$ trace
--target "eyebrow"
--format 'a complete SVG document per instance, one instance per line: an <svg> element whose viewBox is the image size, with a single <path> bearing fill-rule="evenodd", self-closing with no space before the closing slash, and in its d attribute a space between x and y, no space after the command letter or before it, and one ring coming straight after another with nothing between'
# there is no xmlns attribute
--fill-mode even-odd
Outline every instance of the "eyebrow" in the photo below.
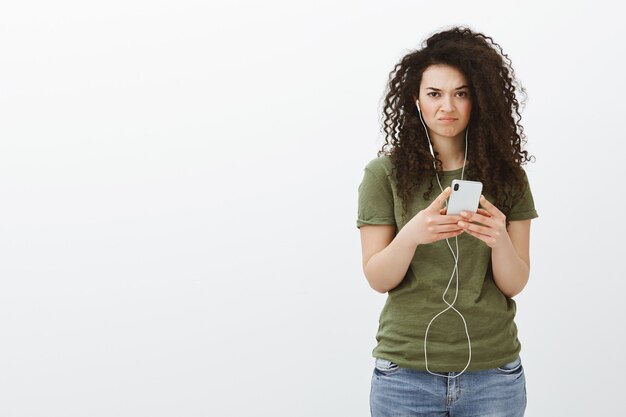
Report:
<svg viewBox="0 0 626 417"><path fill-rule="evenodd" d="M459 90L465 88L469 88L469 86L467 85L462 85L464 86L457 87L456 90ZM440 89L432 87L428 87L425 89L428 89L436 91L441 91Z"/></svg>

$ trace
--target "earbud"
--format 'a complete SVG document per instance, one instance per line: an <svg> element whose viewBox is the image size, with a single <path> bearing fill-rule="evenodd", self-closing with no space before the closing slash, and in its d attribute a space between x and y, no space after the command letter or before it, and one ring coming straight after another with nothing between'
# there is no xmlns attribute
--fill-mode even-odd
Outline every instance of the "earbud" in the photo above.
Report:
<svg viewBox="0 0 626 417"><path fill-rule="evenodd" d="M417 101L415 102L419 113L420 112L421 114L421 110L419 104L419 100L415 100Z"/></svg>

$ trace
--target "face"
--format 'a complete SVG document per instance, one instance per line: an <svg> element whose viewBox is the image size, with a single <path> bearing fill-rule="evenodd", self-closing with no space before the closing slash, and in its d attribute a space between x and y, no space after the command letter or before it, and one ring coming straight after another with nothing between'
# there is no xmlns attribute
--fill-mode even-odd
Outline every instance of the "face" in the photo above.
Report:
<svg viewBox="0 0 626 417"><path fill-rule="evenodd" d="M430 65L423 73L419 91L419 103L422 116L431 136L450 138L462 137L469 121L472 105L468 83L463 73L453 67L445 65Z"/></svg>

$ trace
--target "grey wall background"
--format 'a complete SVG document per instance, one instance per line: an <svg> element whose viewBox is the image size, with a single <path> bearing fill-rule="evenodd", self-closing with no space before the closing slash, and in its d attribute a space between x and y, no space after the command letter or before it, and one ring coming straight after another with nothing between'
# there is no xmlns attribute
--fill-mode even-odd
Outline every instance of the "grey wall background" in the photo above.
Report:
<svg viewBox="0 0 626 417"><path fill-rule="evenodd" d="M611 414L623 390L623 269L624 146L623 21L610 2L426 2L404 1L229 2L116 0L104 2L56 1L2 2L0 16L0 414L4 416L369 416L369 390L378 317L386 296L371 291L361 271L360 235L355 225L358 185L365 165L382 145L379 121L380 104L389 72L398 59L433 32L457 23L488 34L505 49L530 97L521 118L535 162L526 166L540 217L531 224L531 281L518 298L518 324L528 387L528 416L582 416Z"/></svg>

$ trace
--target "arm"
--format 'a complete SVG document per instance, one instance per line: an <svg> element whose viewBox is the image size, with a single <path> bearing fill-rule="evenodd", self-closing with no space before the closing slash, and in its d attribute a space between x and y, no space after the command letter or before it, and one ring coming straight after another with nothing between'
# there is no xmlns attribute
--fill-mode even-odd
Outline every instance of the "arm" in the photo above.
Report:
<svg viewBox="0 0 626 417"><path fill-rule="evenodd" d="M461 218L457 215L446 216L447 209L440 207L452 191L448 186L429 206L418 213L396 234L396 225L360 226L363 257L363 269L370 286L378 292L384 293L396 287L404 279L417 248L421 244L427 244L459 235L464 230L456 224Z"/></svg>
<svg viewBox="0 0 626 417"><path fill-rule="evenodd" d="M531 220L523 220L521 221L511 221L508 230L507 228L509 239L505 240L503 245L492 249L492 253L491 257L492 263L494 281L499 288L507 297L511 298L520 293L528 282L530 267L529 252L530 226Z"/></svg>
<svg viewBox="0 0 626 417"><path fill-rule="evenodd" d="M479 208L476 213L463 212L462 215L466 221L460 221L459 225L468 233L484 241L492 250L491 256L494 281L503 294L510 298L520 293L528 281L530 266L529 254L530 220L511 221L508 230L506 226L506 218L500 210L482 196L480 201L484 209ZM482 226L473 223L478 221Z"/></svg>
<svg viewBox="0 0 626 417"><path fill-rule="evenodd" d="M394 288L401 282L405 275L416 250L417 244L407 234L408 229L404 228L397 234L395 225L369 225L360 227L363 261L363 270L371 288L381 293L385 293Z"/></svg>

